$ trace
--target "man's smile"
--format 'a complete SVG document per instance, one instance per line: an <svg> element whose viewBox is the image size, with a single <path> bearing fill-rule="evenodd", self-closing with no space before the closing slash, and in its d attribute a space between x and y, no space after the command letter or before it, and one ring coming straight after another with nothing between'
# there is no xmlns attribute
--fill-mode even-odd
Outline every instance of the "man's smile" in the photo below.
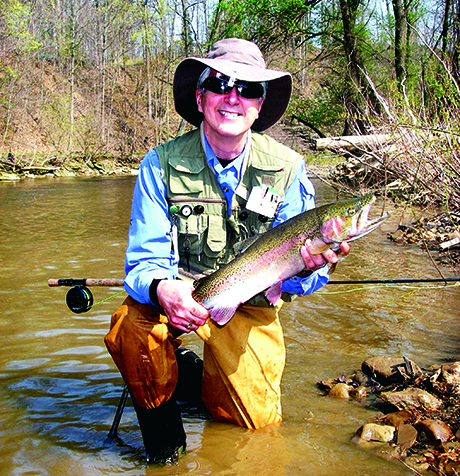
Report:
<svg viewBox="0 0 460 476"><path fill-rule="evenodd" d="M227 118L236 118L241 115L239 114L241 113L228 111L223 110L219 110L219 113L223 116Z"/></svg>

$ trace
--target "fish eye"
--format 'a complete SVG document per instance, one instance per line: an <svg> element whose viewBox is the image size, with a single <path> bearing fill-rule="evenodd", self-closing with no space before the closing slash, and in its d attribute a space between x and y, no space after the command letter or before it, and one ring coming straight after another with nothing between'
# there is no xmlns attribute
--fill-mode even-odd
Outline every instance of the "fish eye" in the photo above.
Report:
<svg viewBox="0 0 460 476"><path fill-rule="evenodd" d="M347 214L348 216L352 216L356 214L357 210L355 207L353 207L348 209Z"/></svg>

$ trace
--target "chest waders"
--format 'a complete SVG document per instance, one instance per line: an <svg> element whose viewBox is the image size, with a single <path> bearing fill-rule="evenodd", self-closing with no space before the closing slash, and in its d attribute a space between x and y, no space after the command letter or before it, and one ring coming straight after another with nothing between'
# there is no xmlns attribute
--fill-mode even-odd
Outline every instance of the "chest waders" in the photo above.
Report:
<svg viewBox="0 0 460 476"><path fill-rule="evenodd" d="M301 156L261 134L252 134L247 167L229 209L224 194L207 162L203 150L199 131L193 131L157 148L170 209L171 231L177 226L177 243L171 254L177 253L180 266L199 271L216 269L231 260L240 241L271 227L273 220L246 209L247 196L255 186L267 185L283 200L286 189L292 181ZM255 302L241 306L231 320L224 326L220 327L210 320L195 332L204 342L204 362L196 358L187 373L197 372L203 379L202 398L213 419L230 422L246 428L257 428L281 421L280 383L285 361L283 334L278 316L281 305L269 307L264 297L260 296ZM138 418L148 459L157 462L175 460L185 448L186 439L174 393L182 364L182 356L176 331L153 305L139 303L128 297L112 316L111 329L105 338L105 342L128 387Z"/></svg>

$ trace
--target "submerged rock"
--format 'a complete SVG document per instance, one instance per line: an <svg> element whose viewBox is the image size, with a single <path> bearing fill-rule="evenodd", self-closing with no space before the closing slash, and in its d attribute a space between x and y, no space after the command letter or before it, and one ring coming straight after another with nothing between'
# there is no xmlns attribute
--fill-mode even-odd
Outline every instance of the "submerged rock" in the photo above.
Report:
<svg viewBox="0 0 460 476"><path fill-rule="evenodd" d="M329 392L329 396L337 398L347 399L351 397L350 396L349 392L350 388L346 383L338 383L332 387Z"/></svg>
<svg viewBox="0 0 460 476"><path fill-rule="evenodd" d="M373 423L367 423L360 427L356 433L358 437L365 441L372 441L384 443L388 443L394 440L396 428L392 426L384 425Z"/></svg>

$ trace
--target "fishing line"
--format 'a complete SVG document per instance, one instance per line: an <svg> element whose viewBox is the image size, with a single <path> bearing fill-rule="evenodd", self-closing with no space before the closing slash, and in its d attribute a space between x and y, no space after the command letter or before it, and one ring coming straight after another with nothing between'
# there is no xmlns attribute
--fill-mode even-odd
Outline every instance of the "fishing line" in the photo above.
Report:
<svg viewBox="0 0 460 476"><path fill-rule="evenodd" d="M370 286L366 286L362 287L339 291L317 291L313 294L318 295L322 295L341 294L380 288L397 288L399 289L404 288L417 290L428 289L442 289L456 287L460 286L460 283L448 284L444 286L440 287L439 285L431 286L419 286L395 284L385 283ZM345 282L342 283L345 284Z"/></svg>
<svg viewBox="0 0 460 476"><path fill-rule="evenodd" d="M116 297L121 295L125 293L124 289L107 297L96 302L92 305L92 308L109 300Z"/></svg>

